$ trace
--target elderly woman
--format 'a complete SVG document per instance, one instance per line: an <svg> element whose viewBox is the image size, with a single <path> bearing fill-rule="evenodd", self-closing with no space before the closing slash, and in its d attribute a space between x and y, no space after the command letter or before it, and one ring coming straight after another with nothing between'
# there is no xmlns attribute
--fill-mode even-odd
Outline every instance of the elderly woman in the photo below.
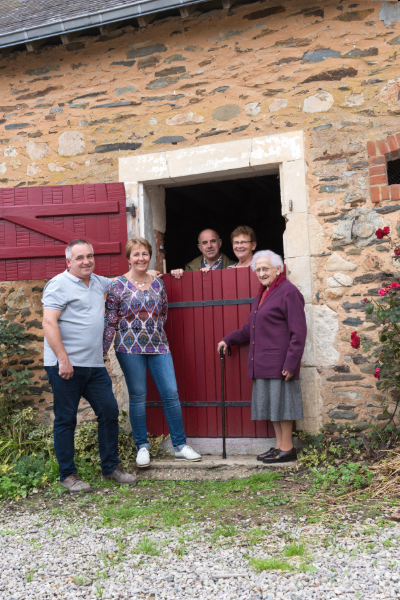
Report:
<svg viewBox="0 0 400 600"><path fill-rule="evenodd" d="M259 293L253 304L248 323L224 337L218 345L218 353L222 347L225 353L227 346L250 342L248 361L248 377L253 379L251 414L251 420L272 420L276 435L276 446L256 458L266 463L280 463L296 460L297 454L292 442L292 432L293 420L303 419L302 397L299 379L300 365L307 333L303 296L295 286L286 279L282 258L270 250L257 252L254 256L251 265L261 284Z"/></svg>
<svg viewBox="0 0 400 600"><path fill-rule="evenodd" d="M140 237L128 240L126 247L126 257L130 265L129 272L114 279L106 298L105 325L103 341L103 354L106 355L114 338L114 346L117 358L126 380L129 394L129 414L133 435L138 452L136 462L138 467L148 467L150 463L149 445L146 423L147 368L149 370L163 403L163 408L175 453L175 459L192 462L201 460L201 456L186 444L186 438L183 425L182 412L178 394L173 362L164 328L167 317L167 300L166 291L162 280L152 276L147 272L152 254L152 247L148 241Z"/></svg>

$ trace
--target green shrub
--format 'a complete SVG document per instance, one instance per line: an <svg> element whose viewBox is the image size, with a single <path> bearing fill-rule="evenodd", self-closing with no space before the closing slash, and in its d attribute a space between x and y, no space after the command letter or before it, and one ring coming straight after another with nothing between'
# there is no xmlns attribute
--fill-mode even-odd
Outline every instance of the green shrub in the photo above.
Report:
<svg viewBox="0 0 400 600"><path fill-rule="evenodd" d="M23 456L11 466L7 465L3 465L0 469L0 499L18 499L26 497L28 493L35 492L58 479L58 465L52 460L46 460L43 454L39 455Z"/></svg>

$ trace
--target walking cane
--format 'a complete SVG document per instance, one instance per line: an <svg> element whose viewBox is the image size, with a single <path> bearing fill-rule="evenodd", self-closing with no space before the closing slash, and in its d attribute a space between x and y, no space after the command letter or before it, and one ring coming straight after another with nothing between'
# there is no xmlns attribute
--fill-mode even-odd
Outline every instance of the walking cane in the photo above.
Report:
<svg viewBox="0 0 400 600"><path fill-rule="evenodd" d="M220 349L221 369L221 398L222 420L222 429L223 447L222 458L225 459L227 458L226 451L226 443L225 420L225 402L224 379L224 353L223 348ZM232 355L231 354L231 349L228 345L228 356Z"/></svg>

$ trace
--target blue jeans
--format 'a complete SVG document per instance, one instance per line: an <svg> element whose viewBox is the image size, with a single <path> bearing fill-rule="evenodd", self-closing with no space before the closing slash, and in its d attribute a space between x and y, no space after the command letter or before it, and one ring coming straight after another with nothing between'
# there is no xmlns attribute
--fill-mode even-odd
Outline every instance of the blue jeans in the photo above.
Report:
<svg viewBox="0 0 400 600"><path fill-rule="evenodd" d="M105 367L74 367L74 376L67 380L62 378L58 372L60 368L56 366L45 367L54 396L54 441L57 460L59 465L60 478L61 482L73 473L78 473L74 461L74 437L77 420L77 414L80 398L84 397L90 404L97 417L98 427L98 439L102 473L106 475L112 473L119 463L118 456L118 419L119 409L113 393L111 379Z"/></svg>
<svg viewBox="0 0 400 600"><path fill-rule="evenodd" d="M171 354L128 354L116 352L117 358L125 377L129 394L129 415L134 439L138 450L143 447L149 448L146 423L147 367L148 368L163 402L163 408L174 448L180 451L186 443L186 437L184 432L181 407L178 394L173 362Z"/></svg>

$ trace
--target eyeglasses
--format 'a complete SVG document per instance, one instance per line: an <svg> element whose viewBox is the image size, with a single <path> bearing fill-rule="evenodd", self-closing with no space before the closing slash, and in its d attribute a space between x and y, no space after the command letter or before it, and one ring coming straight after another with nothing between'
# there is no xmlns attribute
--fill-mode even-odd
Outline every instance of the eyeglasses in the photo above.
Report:
<svg viewBox="0 0 400 600"><path fill-rule="evenodd" d="M261 267L263 268L259 268L255 270L256 274L264 273L268 273L269 271L275 269L273 268L269 268Z"/></svg>
<svg viewBox="0 0 400 600"><path fill-rule="evenodd" d="M243 245L251 244L253 242L249 241L236 241L238 242L233 242L233 247L235 247Z"/></svg>

